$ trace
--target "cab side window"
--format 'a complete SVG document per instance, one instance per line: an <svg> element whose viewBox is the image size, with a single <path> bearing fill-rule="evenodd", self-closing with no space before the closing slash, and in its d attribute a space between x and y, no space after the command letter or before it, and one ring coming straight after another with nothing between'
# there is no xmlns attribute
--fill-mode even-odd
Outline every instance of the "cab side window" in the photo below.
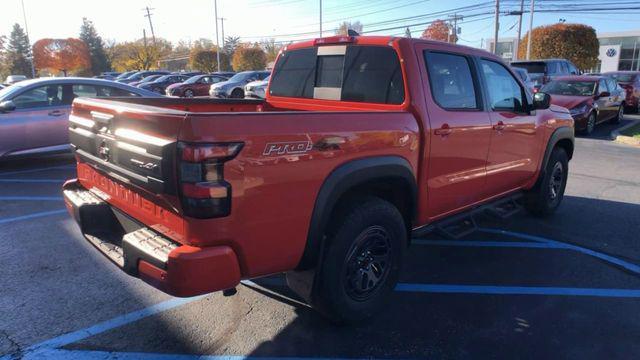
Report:
<svg viewBox="0 0 640 360"><path fill-rule="evenodd" d="M606 82L604 79L600 79L602 80L599 80L598 92L599 94L605 92L610 92L610 91Z"/></svg>
<svg viewBox="0 0 640 360"><path fill-rule="evenodd" d="M459 55L444 53L430 52L426 52L424 56L428 72L430 85L433 98L440 107L447 110L479 109L470 64L466 57Z"/></svg>
<svg viewBox="0 0 640 360"><path fill-rule="evenodd" d="M524 112L525 106L523 91L519 84L509 71L503 65L496 62L482 59L481 62L481 69L486 82L487 90L492 110L497 111L501 111Z"/></svg>

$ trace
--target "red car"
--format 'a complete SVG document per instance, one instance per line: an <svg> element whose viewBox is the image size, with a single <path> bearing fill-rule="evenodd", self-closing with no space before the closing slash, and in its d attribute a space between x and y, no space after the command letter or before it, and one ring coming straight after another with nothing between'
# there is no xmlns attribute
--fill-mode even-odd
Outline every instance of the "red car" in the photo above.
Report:
<svg viewBox="0 0 640 360"><path fill-rule="evenodd" d="M188 98L196 96L209 96L210 85L228 80L228 78L220 75L210 74L206 74L202 75L197 75L190 78L183 82L170 85L166 88L166 96L186 97Z"/></svg>
<svg viewBox="0 0 640 360"><path fill-rule="evenodd" d="M540 91L551 95L552 104L568 108L575 122L575 129L586 134L591 134L597 124L607 121L618 123L624 118L625 98L622 90L613 78L606 76L568 76L559 77L543 86Z"/></svg>
<svg viewBox="0 0 640 360"><path fill-rule="evenodd" d="M602 74L614 78L618 83L626 92L625 103L627 112L640 113L640 71L620 71L616 72L609 72Z"/></svg>
<svg viewBox="0 0 640 360"><path fill-rule="evenodd" d="M77 159L77 178L64 184L65 203L89 242L122 269L173 295L188 296L234 288L240 280L286 272L288 284L314 307L337 322L356 322L380 313L394 289L412 233L417 236L438 228L454 237L460 218L498 203L521 198L528 211L540 216L553 213L562 200L574 147L573 121L566 109L550 105L549 95L529 93L517 75L500 58L482 50L435 41L384 36L337 36L288 45L277 57L266 100L197 98L193 99L165 98L116 101L83 98L75 101L69 130Z"/></svg>

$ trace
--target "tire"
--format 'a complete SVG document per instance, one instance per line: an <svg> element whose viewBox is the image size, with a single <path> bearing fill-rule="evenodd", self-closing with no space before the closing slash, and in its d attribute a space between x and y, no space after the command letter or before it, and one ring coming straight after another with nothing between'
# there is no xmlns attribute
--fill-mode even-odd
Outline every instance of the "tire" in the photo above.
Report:
<svg viewBox="0 0 640 360"><path fill-rule="evenodd" d="M585 129L581 130L584 135L588 135L592 134L593 130L594 130L596 125L597 117L595 112L591 112L587 120L587 123Z"/></svg>
<svg viewBox="0 0 640 360"><path fill-rule="evenodd" d="M163 92L161 88L156 87L156 88L153 89L153 91L159 94L162 94Z"/></svg>
<svg viewBox="0 0 640 360"><path fill-rule="evenodd" d="M622 121L624 117L624 113L625 105L626 104L622 103L619 108L617 114L614 118L610 120L610 123L614 124L618 124Z"/></svg>
<svg viewBox="0 0 640 360"><path fill-rule="evenodd" d="M194 94L192 90L190 89L186 89L184 93L184 97L190 98L194 97Z"/></svg>
<svg viewBox="0 0 640 360"><path fill-rule="evenodd" d="M556 146L552 152L546 167L541 175L542 177L535 187L526 193L524 198L525 202L525 208L532 214L539 217L548 216L555 212L562 201L566 185L568 174L568 156L564 149Z"/></svg>
<svg viewBox="0 0 640 360"><path fill-rule="evenodd" d="M234 89L231 94L230 97L233 98L244 98L244 91L241 89Z"/></svg>
<svg viewBox="0 0 640 360"><path fill-rule="evenodd" d="M374 197L361 198L336 219L330 227L334 230L327 235L323 262L320 266L317 286L314 291L312 305L336 324L356 324L368 319L379 311L384 306L396 286L407 241L407 230L402 216L396 207L384 200Z"/></svg>

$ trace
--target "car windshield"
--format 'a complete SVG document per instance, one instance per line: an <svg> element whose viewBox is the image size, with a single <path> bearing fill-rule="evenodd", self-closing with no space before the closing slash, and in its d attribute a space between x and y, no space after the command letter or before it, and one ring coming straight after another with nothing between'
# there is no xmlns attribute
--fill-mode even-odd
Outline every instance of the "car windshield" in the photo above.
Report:
<svg viewBox="0 0 640 360"><path fill-rule="evenodd" d="M191 84L195 83L204 77L205 76L197 75L192 77L191 77L184 81L185 84Z"/></svg>
<svg viewBox="0 0 640 360"><path fill-rule="evenodd" d="M152 75L145 77L140 81L143 82L149 82L157 80L160 76L161 75Z"/></svg>
<svg viewBox="0 0 640 360"><path fill-rule="evenodd" d="M634 74L612 74L608 75L610 76L616 80L620 83L622 83L633 82L636 75Z"/></svg>
<svg viewBox="0 0 640 360"><path fill-rule="evenodd" d="M175 75L156 75L155 82L163 82L168 80Z"/></svg>
<svg viewBox="0 0 640 360"><path fill-rule="evenodd" d="M245 80L249 78L253 73L251 72L242 72L244 73L239 73L230 78L228 81L233 82L240 82Z"/></svg>
<svg viewBox="0 0 640 360"><path fill-rule="evenodd" d="M544 74L546 69L546 64L543 62L529 62L527 63L513 63L512 66L524 69L530 74Z"/></svg>
<svg viewBox="0 0 640 360"><path fill-rule="evenodd" d="M557 80L549 83L542 87L540 91L553 95L581 96L592 96L595 92L597 81L565 81Z"/></svg>

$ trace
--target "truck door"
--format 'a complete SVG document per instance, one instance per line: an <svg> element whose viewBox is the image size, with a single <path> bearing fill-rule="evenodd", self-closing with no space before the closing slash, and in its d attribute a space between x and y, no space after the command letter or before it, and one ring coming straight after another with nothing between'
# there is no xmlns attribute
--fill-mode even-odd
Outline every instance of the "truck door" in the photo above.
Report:
<svg viewBox="0 0 640 360"><path fill-rule="evenodd" d="M424 139L431 150L427 163L427 198L428 217L432 219L453 212L478 201L485 186L486 161L490 143L491 125L488 114L484 112L474 64L472 59L466 55L432 49L428 49L426 45L417 46L431 130Z"/></svg>
<svg viewBox="0 0 640 360"><path fill-rule="evenodd" d="M488 104L487 108L491 117L492 126L491 131L491 144L487 164L487 183L485 197L501 194L520 187L530 180L537 168L537 158L541 151L540 146L542 142L536 124L536 115L529 111L528 103L532 100L526 91L516 79L514 75L501 63L486 59L479 59L479 65Z"/></svg>

